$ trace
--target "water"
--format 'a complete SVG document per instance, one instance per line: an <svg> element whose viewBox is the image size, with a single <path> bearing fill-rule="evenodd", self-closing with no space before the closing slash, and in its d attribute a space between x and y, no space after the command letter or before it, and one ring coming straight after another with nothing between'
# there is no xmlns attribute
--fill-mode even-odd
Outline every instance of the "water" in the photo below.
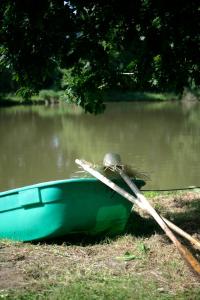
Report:
<svg viewBox="0 0 200 300"><path fill-rule="evenodd" d="M78 169L74 161L77 158L82 158L95 163L100 163L107 152L115 152L120 154L124 163L134 166L137 170L146 172L150 177L146 187L152 189L177 188L188 186L200 186L200 165L199 161L200 145L200 105L184 106L179 103L111 103L104 114L97 116L85 114L78 108L66 105L53 107L35 106L4 108L0 108L0 191L40 182L45 181L68 178L72 176Z"/></svg>

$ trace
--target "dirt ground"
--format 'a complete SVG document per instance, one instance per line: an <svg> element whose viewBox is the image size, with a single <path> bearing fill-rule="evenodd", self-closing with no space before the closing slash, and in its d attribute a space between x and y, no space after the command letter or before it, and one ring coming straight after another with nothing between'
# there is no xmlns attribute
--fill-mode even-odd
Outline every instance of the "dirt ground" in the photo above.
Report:
<svg viewBox="0 0 200 300"><path fill-rule="evenodd" d="M110 276L120 277L125 275L130 276L141 276L144 278L153 278L159 289L175 294L179 291L182 291L199 287L199 280L190 270L175 247L154 221L149 216L139 210L138 212L141 216L132 215L125 234L112 239L104 239L100 241L82 240L70 240L66 239L45 243L26 243L7 241L4 240L0 241L0 294L1 298L5 297L10 291L23 290L43 291L51 286L60 285L66 285L72 280L90 275L103 274ZM199 215L200 207L200 192L185 192L187 193L169 194L165 194L153 197L150 201L158 211L196 238L200 238L200 219ZM182 238L178 239L187 246L192 252L196 258L200 261L200 250L192 246Z"/></svg>

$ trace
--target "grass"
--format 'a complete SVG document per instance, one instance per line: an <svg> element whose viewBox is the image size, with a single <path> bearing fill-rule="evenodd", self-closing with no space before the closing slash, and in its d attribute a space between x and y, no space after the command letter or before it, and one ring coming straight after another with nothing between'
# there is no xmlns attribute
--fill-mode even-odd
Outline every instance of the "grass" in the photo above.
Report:
<svg viewBox="0 0 200 300"><path fill-rule="evenodd" d="M26 101L22 99L22 97L13 93L9 93L2 95L0 93L0 106L7 106L24 105L41 104L45 104L45 100L40 100L42 99L38 96L32 96L30 100L26 100Z"/></svg>
<svg viewBox="0 0 200 300"><path fill-rule="evenodd" d="M18 105L23 104L21 105L40 104L54 104L59 102L60 101L66 100L64 96L64 92L63 91L45 90L41 90L38 95L35 95L31 96L31 98L27 100L25 100L19 95L14 93L10 93L4 94L5 95L0 94L0 104L3 106L10 105Z"/></svg>
<svg viewBox="0 0 200 300"><path fill-rule="evenodd" d="M115 90L111 90L103 93L103 98L105 102L122 101L149 101L153 102L158 101L162 101L177 100L179 96L172 93L161 93L143 92L121 91ZM4 95L0 95L0 105L4 105L4 106L8 105L31 104L52 104L63 101L67 102L67 99L63 91L45 90L41 90L38 95L32 96L30 100L25 101L18 95L10 93Z"/></svg>
<svg viewBox="0 0 200 300"><path fill-rule="evenodd" d="M145 299L149 300L179 299L186 300L200 299L200 287L198 279L191 272L176 249L151 218L138 210L131 217L125 234L111 239L107 238L99 241L90 239L77 239L67 238L46 243L25 243L0 240L0 298L13 300L28 299L32 300L41 299L64 299ZM188 192L182 193L164 193L151 196L150 201L164 215L171 219L182 228L197 238L200 238L199 202L200 193ZM200 253L182 240L193 252L198 260Z"/></svg>
<svg viewBox="0 0 200 300"><path fill-rule="evenodd" d="M152 102L161 101L166 101L177 100L179 99L179 95L177 95L174 93L161 93L145 92L125 91L115 90L111 90L104 93L104 100L105 102L120 101L131 101L129 102L136 101L148 101Z"/></svg>

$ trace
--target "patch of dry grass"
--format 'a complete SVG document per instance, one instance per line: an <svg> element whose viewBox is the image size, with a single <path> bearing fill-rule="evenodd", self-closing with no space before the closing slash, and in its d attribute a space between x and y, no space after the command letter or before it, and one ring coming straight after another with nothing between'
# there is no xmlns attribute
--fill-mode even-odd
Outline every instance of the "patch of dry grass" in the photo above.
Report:
<svg viewBox="0 0 200 300"><path fill-rule="evenodd" d="M76 283L80 284L78 291L85 287L85 293L89 293L88 286L89 282L93 288L90 295L96 295L96 299L100 298L98 290L107 285L112 286L114 290L120 287L124 293L119 299L125 298L130 299L129 294L132 288L138 286L138 290L143 289L148 291L147 286L151 286L148 294L153 296L147 299L154 299L155 295L165 295L170 297L185 293L190 290L197 291L199 288L199 282L182 259L175 247L152 220L151 221L145 213L136 228L134 222L130 222L127 234L113 239L107 239L100 242L93 242L75 243L64 240L60 243L42 243L38 244L3 241L0 242L0 292L1 298L14 299L14 294L19 300L24 298L21 296L31 291L35 295L41 294L41 300L44 293L56 288L73 287L77 289ZM197 221L199 214L200 202L199 204L200 194L192 193L185 193L176 195L162 195L151 199L152 204L159 209L162 214L170 218L181 227L193 234L195 229L195 236L200 238L200 220ZM183 297L178 299L199 299ZM106 298L112 299L112 291L110 295ZM195 254L197 258L199 254L197 250ZM158 299L172 299L162 297ZM108 286L105 291L108 292ZM77 299L73 297L69 299Z"/></svg>

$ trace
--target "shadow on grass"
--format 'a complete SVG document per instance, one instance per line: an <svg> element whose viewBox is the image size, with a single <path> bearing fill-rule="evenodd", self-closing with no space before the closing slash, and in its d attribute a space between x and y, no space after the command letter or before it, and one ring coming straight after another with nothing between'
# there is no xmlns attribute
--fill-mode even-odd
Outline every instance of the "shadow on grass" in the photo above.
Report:
<svg viewBox="0 0 200 300"><path fill-rule="evenodd" d="M196 233L200 235L200 199L195 199L197 198L192 199L184 200L180 197L181 198L175 199L175 208L172 210L161 214L178 226L182 229L190 234ZM152 217L146 218L142 218L139 214L133 213L129 221L128 228L128 232L136 236L140 236L142 235L147 236L152 234L155 232L159 233L163 231Z"/></svg>
<svg viewBox="0 0 200 300"><path fill-rule="evenodd" d="M168 218L177 225L181 227L184 230L191 234L195 233L200 234L200 199L192 199L183 202L181 199L177 199L179 200L176 200L176 205L180 207L183 210L180 212L168 212L166 215L167 219Z"/></svg>
<svg viewBox="0 0 200 300"><path fill-rule="evenodd" d="M162 231L159 226L154 219L150 217L148 218L144 218L135 212L132 212L128 222L127 227L126 233L129 234L131 234L137 237L146 237L150 236L156 232L158 233Z"/></svg>

